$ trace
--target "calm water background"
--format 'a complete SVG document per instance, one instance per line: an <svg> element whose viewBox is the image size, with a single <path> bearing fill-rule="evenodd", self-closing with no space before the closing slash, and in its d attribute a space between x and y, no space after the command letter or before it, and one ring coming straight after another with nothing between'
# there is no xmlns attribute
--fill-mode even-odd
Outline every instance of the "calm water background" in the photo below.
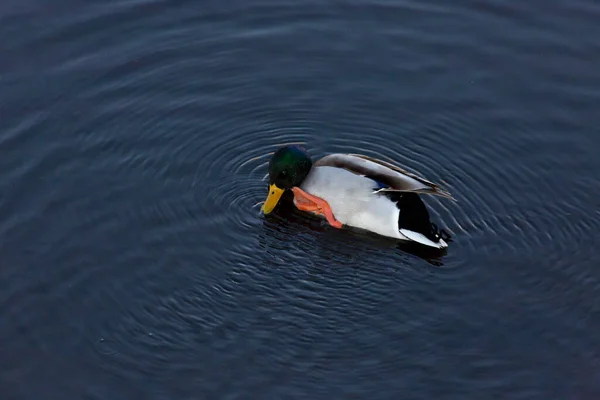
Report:
<svg viewBox="0 0 600 400"><path fill-rule="evenodd" d="M600 219L600 4L596 0L322 1L7 1L0 3L0 392L2 399L329 399L600 399L600 259L598 250ZM254 205L265 197L266 153L288 142L303 142L315 158L334 151L360 152L394 160L432 180L444 182L459 202L425 198L435 220L455 235L448 253L435 260L372 236L332 229L286 208L264 219Z"/></svg>

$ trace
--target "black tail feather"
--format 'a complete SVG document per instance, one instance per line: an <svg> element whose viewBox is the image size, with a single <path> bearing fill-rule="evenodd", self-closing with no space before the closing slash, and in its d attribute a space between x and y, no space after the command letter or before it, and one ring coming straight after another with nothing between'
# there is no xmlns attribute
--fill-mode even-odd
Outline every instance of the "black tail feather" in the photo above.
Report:
<svg viewBox="0 0 600 400"><path fill-rule="evenodd" d="M396 193L391 197L393 201L397 201L397 205L400 210L399 221L399 228L409 230L423 234L429 239L436 242L441 238L448 241L451 237L444 229L438 230L437 226L431 222L429 213L423 201L417 193L404 192L406 193Z"/></svg>

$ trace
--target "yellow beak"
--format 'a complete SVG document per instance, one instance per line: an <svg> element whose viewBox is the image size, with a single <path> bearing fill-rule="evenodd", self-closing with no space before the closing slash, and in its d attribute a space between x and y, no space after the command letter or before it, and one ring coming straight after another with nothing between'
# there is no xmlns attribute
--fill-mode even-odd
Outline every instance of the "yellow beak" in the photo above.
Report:
<svg viewBox="0 0 600 400"><path fill-rule="evenodd" d="M281 189L274 184L269 186L269 193L265 202L261 208L261 210L264 214L268 214L273 211L280 199L284 191L285 190Z"/></svg>

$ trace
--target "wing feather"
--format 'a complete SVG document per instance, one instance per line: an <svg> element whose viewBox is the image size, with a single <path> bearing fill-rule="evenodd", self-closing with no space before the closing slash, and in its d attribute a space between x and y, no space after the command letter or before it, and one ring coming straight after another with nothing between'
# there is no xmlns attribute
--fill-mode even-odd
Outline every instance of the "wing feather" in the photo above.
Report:
<svg viewBox="0 0 600 400"><path fill-rule="evenodd" d="M358 154L349 154L335 153L326 156L318 160L313 164L316 166L331 166L345 169L359 175L365 176L381 182L388 187L379 190L379 191L396 192L411 192L436 195L455 200L450 193L439 185L407 171L394 164L369 156Z"/></svg>

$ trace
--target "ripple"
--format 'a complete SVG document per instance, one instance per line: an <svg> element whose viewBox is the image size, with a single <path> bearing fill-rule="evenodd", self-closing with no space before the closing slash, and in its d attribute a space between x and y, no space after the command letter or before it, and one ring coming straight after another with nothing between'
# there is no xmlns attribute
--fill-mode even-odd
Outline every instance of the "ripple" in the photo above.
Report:
<svg viewBox="0 0 600 400"><path fill-rule="evenodd" d="M536 6L516 7L375 2L346 4L244 3L169 6L165 1L128 1L117 4L46 7L3 17L2 105L0 231L0 305L8 323L0 335L15 355L5 359L60 359L55 372L34 363L6 370L32 387L41 374L53 382L72 375L84 386L90 376L147 383L134 395L188 398L193 393L223 393L223 387L251 395L274 379L291 388L323 388L323 382L352 390L346 379L370 383L357 389L375 391L393 381L401 393L419 386L456 385L455 375L479 377L477 387L498 387L531 377L520 361L529 356L536 365L562 366L585 359L585 348L591 348L599 282L593 268L595 232L600 228L597 166L594 156L593 75L585 66L595 45L578 34L575 46L565 29L552 29L564 16L540 17L550 25L515 26L511 19L529 20ZM268 216L259 214L270 153L287 143L302 143L316 159L330 152L358 152L382 158L446 186L458 202L424 196L434 221L453 233L448 253L434 257L366 233L333 229L321 220L285 207ZM572 5L550 6L583 19L580 0ZM530 47L545 49L543 58L527 54ZM108 390L95 397L115 398ZM440 374L422 374L440 366ZM411 378L397 380L398 370Z"/></svg>

